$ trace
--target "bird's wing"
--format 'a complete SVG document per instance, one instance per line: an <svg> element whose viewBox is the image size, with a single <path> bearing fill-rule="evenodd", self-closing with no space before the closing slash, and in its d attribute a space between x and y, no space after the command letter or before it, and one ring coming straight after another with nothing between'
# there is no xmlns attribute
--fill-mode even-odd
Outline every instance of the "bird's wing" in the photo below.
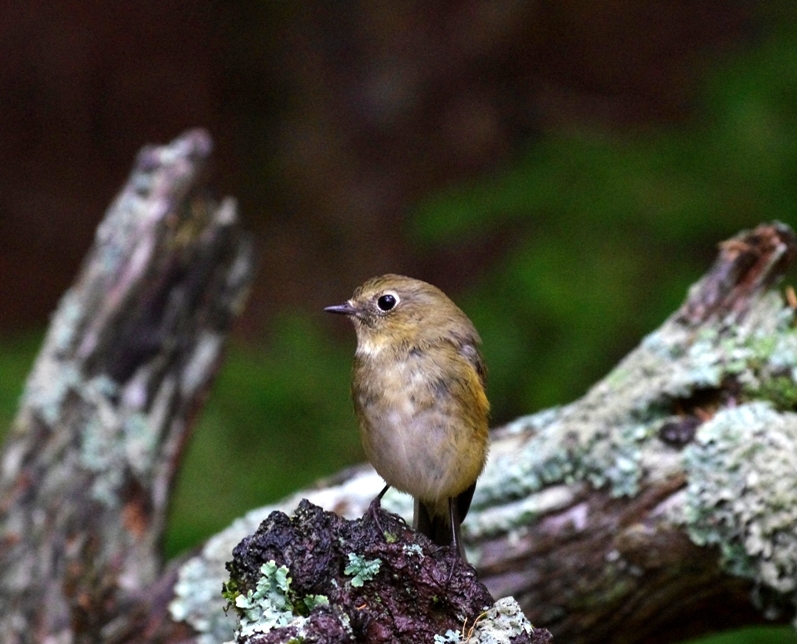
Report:
<svg viewBox="0 0 797 644"><path fill-rule="evenodd" d="M470 341L470 342L467 341L460 344L459 351L468 361L473 366L477 373L482 386L482 387L486 387L486 368L480 352L475 342Z"/></svg>

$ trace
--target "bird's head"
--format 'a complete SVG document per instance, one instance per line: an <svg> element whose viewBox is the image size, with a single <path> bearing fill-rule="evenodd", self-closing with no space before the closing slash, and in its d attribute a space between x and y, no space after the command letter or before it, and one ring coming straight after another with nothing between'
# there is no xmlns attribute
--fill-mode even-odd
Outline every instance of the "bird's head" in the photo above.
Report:
<svg viewBox="0 0 797 644"><path fill-rule="evenodd" d="M358 339L358 351L377 352L387 346L395 347L416 345L435 337L450 336L463 339L472 338L478 342L478 335L469 319L440 289L423 281L395 274L388 274L370 279L356 289L352 297L343 304L327 307L324 311L346 315L353 321Z"/></svg>

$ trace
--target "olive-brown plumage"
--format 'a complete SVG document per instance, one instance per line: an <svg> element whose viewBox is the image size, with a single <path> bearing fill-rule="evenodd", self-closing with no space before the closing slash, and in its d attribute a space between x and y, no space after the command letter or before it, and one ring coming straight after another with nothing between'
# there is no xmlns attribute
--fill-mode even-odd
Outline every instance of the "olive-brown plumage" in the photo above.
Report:
<svg viewBox="0 0 797 644"><path fill-rule="evenodd" d="M389 274L370 279L357 289L346 303L324 309L330 312L346 314L354 323L358 341L353 367L352 396L366 456L387 484L415 497L414 527L429 536L440 545L454 544L465 558L458 527L468 510L477 479L484 466L488 445L488 403L484 389L485 371L479 348L481 339L467 316L439 289L425 282L398 275Z"/></svg>

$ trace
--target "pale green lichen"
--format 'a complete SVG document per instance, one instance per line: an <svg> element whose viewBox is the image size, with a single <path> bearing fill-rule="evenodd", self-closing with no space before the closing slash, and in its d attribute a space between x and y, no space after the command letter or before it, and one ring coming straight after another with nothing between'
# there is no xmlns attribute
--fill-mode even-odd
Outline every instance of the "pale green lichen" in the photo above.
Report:
<svg viewBox="0 0 797 644"><path fill-rule="evenodd" d="M329 599L326 595L316 594L308 595L301 599L300 601L304 604L304 608L309 612L315 608L319 606L325 605L329 605Z"/></svg>
<svg viewBox="0 0 797 644"><path fill-rule="evenodd" d="M133 413L124 417L121 428L122 439L125 449L124 456L133 471L140 476L148 475L151 471L158 444L158 438L157 433L153 431L151 419L142 413Z"/></svg>
<svg viewBox="0 0 797 644"><path fill-rule="evenodd" d="M506 597L496 601L476 623L467 641L483 644L510 644L521 634L528 636L533 633L534 628L525 616L516 600L511 597Z"/></svg>
<svg viewBox="0 0 797 644"><path fill-rule="evenodd" d="M246 595L238 594L235 600L235 605L238 610L240 618L237 634L246 638L259 633L267 633L276 628L290 626L296 628L299 638L303 638L303 630L306 625L308 613L318 606L329 605L329 599L323 595L310 595L303 597L296 597L290 588L291 580L287 566L277 566L274 560L263 563L260 569L261 575L254 590L247 591Z"/></svg>
<svg viewBox="0 0 797 644"><path fill-rule="evenodd" d="M576 492L568 485L555 485L528 496L520 499L502 503L484 509L468 518L467 528L470 535L477 534L481 537L489 537L511 531L514 526L530 524L538 516L567 509L573 502Z"/></svg>
<svg viewBox="0 0 797 644"><path fill-rule="evenodd" d="M174 598L169 605L170 616L177 622L186 622L198 633L197 644L214 644L231 640L235 631L235 618L231 611L228 615L223 610L223 603L219 596L220 582L207 583L209 576L207 562L197 557L186 562L181 568L174 590Z"/></svg>
<svg viewBox="0 0 797 644"><path fill-rule="evenodd" d="M751 579L780 593L789 595L797 604L797 533L793 530L797 522L797 413L778 413L768 402L754 402L722 411L700 427L695 440L683 453L688 478L687 499L683 518L690 537L697 545L718 546L724 567L729 573Z"/></svg>
<svg viewBox="0 0 797 644"><path fill-rule="evenodd" d="M743 372L744 377L740 379L745 395L751 398L768 400L779 409L797 409L797 329L793 328L790 318L783 318L776 334L755 333L746 347L749 353L747 357L749 368Z"/></svg>
<svg viewBox="0 0 797 644"><path fill-rule="evenodd" d="M22 404L38 415L48 425L55 425L61 417L61 408L69 392L78 390L83 380L79 371L70 364L62 364L50 359L38 361L23 391Z"/></svg>
<svg viewBox="0 0 797 644"><path fill-rule="evenodd" d="M57 356L63 355L72 348L78 329L85 317L86 310L78 295L74 290L70 289L62 297L57 310L57 314L53 319L46 343L51 345L53 353Z"/></svg>
<svg viewBox="0 0 797 644"><path fill-rule="evenodd" d="M260 524L274 510L273 506L254 510L243 517L236 519L229 527L210 538L203 546L200 554L187 560L178 570L178 580L174 588L174 596L169 605L170 614L175 621L184 621L198 634L198 644L217 644L231 639L235 631L236 619L233 611L224 612L224 602L218 591L229 578L225 565L234 547L246 536L254 532Z"/></svg>
<svg viewBox="0 0 797 644"><path fill-rule="evenodd" d="M444 635L435 634L433 640L435 644L454 644L458 643L462 641L460 633L461 632L448 629Z"/></svg>
<svg viewBox="0 0 797 644"><path fill-rule="evenodd" d="M355 587L362 587L366 581L372 580L378 573L381 566L381 559L377 558L372 560L369 560L355 553L348 553L348 559L349 563L344 570L344 574L352 576L351 585Z"/></svg>
<svg viewBox="0 0 797 644"><path fill-rule="evenodd" d="M737 382L744 400L769 400L780 409L797 409L797 331L794 327L794 312L784 305L778 293L770 292L757 299L742 323L719 322L696 331L674 317L649 336L602 381L577 402L517 420L502 431L503 443L496 446L478 485L472 506L484 514L477 522L464 525L470 536L511 530L513 525L521 528L537 515L531 503L512 516L500 512L501 506L516 508L517 500L532 497L551 486L586 482L616 497L633 496L652 478L661 480L682 470L679 449L660 440L659 431L667 421L678 421L676 401L687 400L704 392L721 392L727 382Z"/></svg>
<svg viewBox="0 0 797 644"><path fill-rule="evenodd" d="M135 475L144 476L150 474L157 447L158 435L152 428L150 418L140 412L120 409L112 400L118 396L118 385L104 374L84 382L78 393L93 412L85 422L80 437L80 463L86 470L97 474L92 483L92 495L94 499L111 506L119 503L118 492L124 481L128 467Z"/></svg>
<svg viewBox="0 0 797 644"><path fill-rule="evenodd" d="M287 567L279 566L272 560L263 564L260 570L261 576L256 585L255 590L251 590L245 595L240 595L236 598L235 605L240 612L239 634L249 637L255 633L266 633L277 627L285 626L294 619L293 608L288 598L290 580Z"/></svg>
<svg viewBox="0 0 797 644"><path fill-rule="evenodd" d="M409 544L405 543L402 547L403 552L411 556L417 556L423 559L424 555L421 547L416 543Z"/></svg>
<svg viewBox="0 0 797 644"><path fill-rule="evenodd" d="M94 499L109 507L120 505L117 493L124 479L124 470L121 466L120 460L124 449L117 432L103 424L97 417L93 417L85 423L81 437L80 461L85 469L99 475L93 478L91 486L91 494Z"/></svg>

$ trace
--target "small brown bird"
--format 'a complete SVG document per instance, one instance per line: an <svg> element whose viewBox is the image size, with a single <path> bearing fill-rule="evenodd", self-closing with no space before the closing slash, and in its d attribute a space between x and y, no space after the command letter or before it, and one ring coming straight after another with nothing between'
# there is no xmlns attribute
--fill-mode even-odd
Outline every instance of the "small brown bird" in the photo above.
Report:
<svg viewBox="0 0 797 644"><path fill-rule="evenodd" d="M488 401L484 391L485 369L479 349L481 341L471 321L442 291L428 283L400 275L389 274L367 280L345 304L327 307L325 311L347 315L354 323L358 342L353 365L352 396L366 455L387 485L375 500L376 504L391 485L415 498L414 528L430 537L438 545L454 545L464 560L465 556L460 534L460 524L468 511L478 477L483 469L488 449Z"/></svg>

